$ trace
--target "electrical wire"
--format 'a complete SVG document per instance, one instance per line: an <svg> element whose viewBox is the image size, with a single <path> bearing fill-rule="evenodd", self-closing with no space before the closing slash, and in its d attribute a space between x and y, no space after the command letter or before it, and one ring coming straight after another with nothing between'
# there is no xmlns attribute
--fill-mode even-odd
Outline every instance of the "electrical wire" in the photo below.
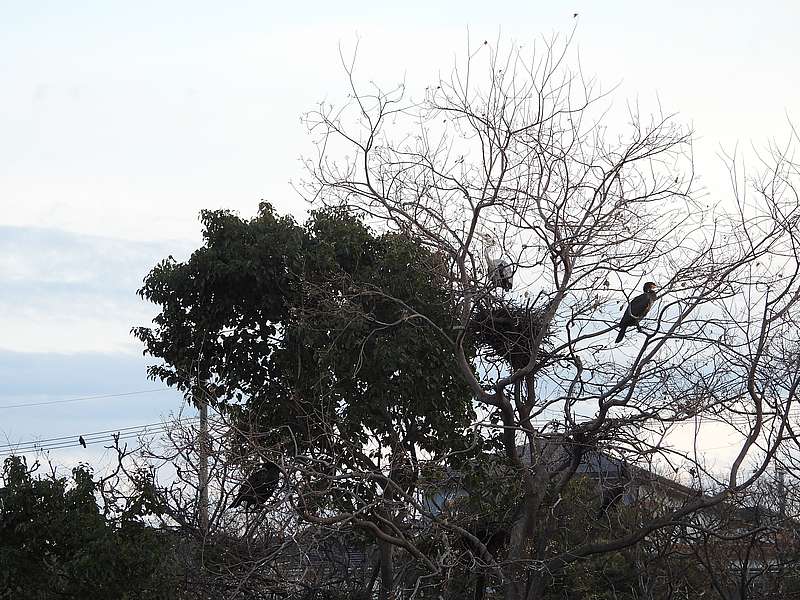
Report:
<svg viewBox="0 0 800 600"><path fill-rule="evenodd" d="M78 438L82 437L87 446L116 440L123 440L134 439L149 432L162 431L172 424L160 422L112 429L82 434L75 434L14 443L0 444L0 456L22 453L56 450L82 446ZM87 400L129 396L168 390L169 388L156 389L116 394L99 395L37 403L0 406L0 408L11 408L82 401ZM726 419L718 417L705 417L710 421L731 426L748 424L748 415L735 415ZM195 421L199 417L185 417L176 422L188 422ZM551 421L543 420L536 425L546 424ZM798 416L795 411L791 411L790 416Z"/></svg>
<svg viewBox="0 0 800 600"><path fill-rule="evenodd" d="M114 398L166 391L172 388L157 388L155 389L145 390L123 393L98 395L58 400L24 403L5 405L0 405L0 409L23 408L68 403L98 399Z"/></svg>
<svg viewBox="0 0 800 600"><path fill-rule="evenodd" d="M11 443L0 445L0 450L13 446L36 444L46 444L54 442L60 442L66 440L76 439L81 435L86 439L91 436L95 436L105 434L111 434L124 432L130 430L138 430L152 427L161 426L163 422L152 423L127 427L111 429L83 434L77 434L72 435L32 440L27 442ZM190 419L194 417L188 417L184 419Z"/></svg>
<svg viewBox="0 0 800 600"><path fill-rule="evenodd" d="M63 444L43 447L34 447L26 449L17 449L13 451L0 451L0 455L6 455L35 452L41 452L78 447L83 447L80 443L74 442L70 443L61 443ZM93 440L84 440L87 446L103 443L107 443L108 441L136 439L145 433L137 431L123 434L118 437L110 436ZM150 430L154 432L158 430Z"/></svg>
<svg viewBox="0 0 800 600"><path fill-rule="evenodd" d="M0 456L6 455L62 449L82 446L78 438L82 437L87 446L110 441L133 439L150 432L154 433L165 429L176 423L175 421L167 423L153 423L88 433L50 438L43 440L33 440L0 446ZM199 417L187 417L176 421L180 423L185 423L196 421Z"/></svg>

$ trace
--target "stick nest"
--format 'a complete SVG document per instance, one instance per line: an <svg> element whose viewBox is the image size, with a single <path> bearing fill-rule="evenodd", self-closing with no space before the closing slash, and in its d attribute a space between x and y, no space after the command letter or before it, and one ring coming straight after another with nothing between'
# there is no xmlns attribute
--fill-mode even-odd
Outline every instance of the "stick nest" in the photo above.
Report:
<svg viewBox="0 0 800 600"><path fill-rule="evenodd" d="M495 358L508 362L515 371L528 365L535 341L542 329L546 305L531 305L530 300L523 304L495 298L486 299L475 312L469 328L479 345L486 347ZM548 334L545 330L538 352L537 364L546 359L546 341Z"/></svg>

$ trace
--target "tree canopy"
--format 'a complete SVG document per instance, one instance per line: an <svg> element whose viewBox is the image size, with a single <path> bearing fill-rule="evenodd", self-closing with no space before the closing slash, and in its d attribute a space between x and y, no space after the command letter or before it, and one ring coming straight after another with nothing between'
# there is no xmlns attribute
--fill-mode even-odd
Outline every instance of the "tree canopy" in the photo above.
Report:
<svg viewBox="0 0 800 600"><path fill-rule="evenodd" d="M387 441L393 436L432 451L460 436L473 417L470 392L452 363L452 350L444 337L430 334L429 325L451 332L455 326L454 301L446 284L446 264L412 237L399 233L375 234L360 218L339 209L315 211L304 225L276 214L272 206L263 202L255 219L243 219L227 211L203 211L204 243L185 263L170 258L160 263L146 278L140 295L161 307L153 328L136 328L133 333L145 343L146 353L164 361L150 369L150 374L184 390L191 400L197 392L241 415L241 421L274 439L286 439L288 426L301 444L308 443L332 422L343 437L366 442L370 434ZM412 316L425 314L425 324Z"/></svg>
<svg viewBox="0 0 800 600"><path fill-rule="evenodd" d="M733 184L729 199L709 202L698 189L691 157L692 133L670 116L642 116L636 107L614 121L595 83L567 66L568 44L547 43L543 49L513 46L504 54L486 42L415 100L404 87L359 86L351 67L346 67L351 94L338 106L326 103L304 116L320 154L307 160L306 193L317 209L303 225L277 214L268 203L249 221L226 211L203 212L204 244L184 263L169 258L149 273L140 294L161 307L153 327L133 330L150 355L162 361L149 374L223 409L252 454L292 454L290 509L318 527L352 527L370 532L378 546L382 599L409 573L419 573L408 589L480 567L485 578L474 585L478 598L493 586L508 600L543 598L553 580L580 572L579 563L639 547L742 495L766 473L775 457L796 441L790 418L800 384L795 343L800 319L800 247L797 169L790 150L773 147L761 158L763 174L740 182L735 159L728 164ZM640 519L620 520L617 526L565 534L564 501L587 475L590 456L611 457L621 464L674 469L673 496ZM479 469L483 486L498 490L503 543L492 547L411 492L415 484L433 494L460 478L452 469L457 457L500 446L499 468ZM701 451L709 425L723 424L737 438L724 474L714 470ZM647 280L659 287L633 332L614 344L622 313ZM415 564L398 575L392 564L395 548ZM601 472L590 493L604 495ZM693 443L672 445L693 430ZM614 484L648 487L631 479Z"/></svg>
<svg viewBox="0 0 800 600"><path fill-rule="evenodd" d="M174 557L174 543L168 533L147 526L145 503L133 503L130 510L116 514L102 513L97 500L98 485L88 467L80 466L74 469L70 478L59 476L36 477L20 457L10 457L3 464L3 487L0 496L0 599L33 600L55 598L83 599L95 597L121 600L178 597L179 572Z"/></svg>

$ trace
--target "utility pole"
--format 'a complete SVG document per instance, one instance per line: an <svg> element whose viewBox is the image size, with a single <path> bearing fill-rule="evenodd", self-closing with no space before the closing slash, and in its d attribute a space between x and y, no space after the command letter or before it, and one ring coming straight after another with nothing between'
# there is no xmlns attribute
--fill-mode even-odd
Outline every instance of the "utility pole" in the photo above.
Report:
<svg viewBox="0 0 800 600"><path fill-rule="evenodd" d="M777 466L776 471L778 492L779 512L781 518L785 518L786 512L786 499L785 476L785 471L781 466Z"/></svg>
<svg viewBox="0 0 800 600"><path fill-rule="evenodd" d="M209 512L208 489L209 474L208 471L209 439L208 428L208 406L207 399L201 390L197 390L201 392L195 396L199 405L199 418L200 416L198 443L198 451L200 464L198 469L199 479L199 522L200 528L204 536L208 534L209 524Z"/></svg>

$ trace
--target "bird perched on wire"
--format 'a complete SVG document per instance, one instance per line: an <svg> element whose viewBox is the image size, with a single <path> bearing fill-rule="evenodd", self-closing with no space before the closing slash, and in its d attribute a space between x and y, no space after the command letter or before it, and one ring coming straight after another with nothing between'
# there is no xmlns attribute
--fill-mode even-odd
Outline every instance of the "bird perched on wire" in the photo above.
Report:
<svg viewBox="0 0 800 600"><path fill-rule="evenodd" d="M646 282L643 287L644 293L637 296L631 301L625 311L619 324L619 333L615 341L618 343L622 341L628 327L635 326L640 332L639 322L651 309L657 298L656 290L658 288L654 282Z"/></svg>
<svg viewBox="0 0 800 600"><path fill-rule="evenodd" d="M88 447L87 446L86 442L83 437L84 436L80 435L78 440L80 445L84 448Z"/></svg>
<svg viewBox="0 0 800 600"><path fill-rule="evenodd" d="M273 494L277 488L280 478L280 469L276 464L271 461L267 461L250 473L246 479L241 485L238 492L231 505L231 509L243 504L247 506L264 504Z"/></svg>

